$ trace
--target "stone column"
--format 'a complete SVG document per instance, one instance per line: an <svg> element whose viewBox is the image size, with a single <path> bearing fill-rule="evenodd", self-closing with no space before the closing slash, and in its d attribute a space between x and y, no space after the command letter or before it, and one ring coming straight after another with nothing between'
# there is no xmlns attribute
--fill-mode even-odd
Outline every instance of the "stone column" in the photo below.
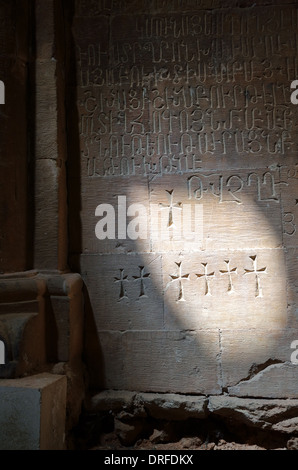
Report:
<svg viewBox="0 0 298 470"><path fill-rule="evenodd" d="M34 265L38 270L49 271L57 270L62 271L67 271L67 206L66 183L66 141L64 107L65 84L63 75L65 59L62 3L51 0L36 1L36 50L35 75L36 93L35 164L35 200Z"/></svg>
<svg viewBox="0 0 298 470"><path fill-rule="evenodd" d="M0 107L1 130L0 165L4 167L0 173L0 342L1 349L0 365L0 377L4 379L15 379L45 371L67 376L68 387L66 405L67 409L66 432L77 422L80 412L84 386L82 378L83 284L80 275L70 272L67 263L68 252L67 235L66 133L65 128L65 39L63 2L52 0L19 0L10 1L0 0L0 16L2 26L0 33L0 78L6 86L5 93L6 103Z"/></svg>
<svg viewBox="0 0 298 470"><path fill-rule="evenodd" d="M79 415L83 389L82 374L83 305L82 288L83 284L80 275L71 273L68 267L68 243L67 178L66 171L67 151L65 105L66 88L67 34L64 15L64 2L53 0L36 0L35 5L35 21L36 25L35 98L35 220L34 231L34 268L38 270L40 277L45 280L47 287L47 310L45 314L50 329L45 333L48 346L48 360L53 363L64 363L60 370L63 374L70 370L70 376L77 378L69 380L72 390L68 402L71 418L74 422Z"/></svg>

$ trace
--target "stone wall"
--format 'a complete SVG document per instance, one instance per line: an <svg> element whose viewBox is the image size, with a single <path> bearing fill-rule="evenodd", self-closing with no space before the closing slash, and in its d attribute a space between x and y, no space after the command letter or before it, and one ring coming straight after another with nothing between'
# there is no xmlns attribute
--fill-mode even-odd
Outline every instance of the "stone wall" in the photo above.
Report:
<svg viewBox="0 0 298 470"><path fill-rule="evenodd" d="M78 0L72 12L72 56L68 107L69 129L70 260L72 268L82 274L87 292L86 357L92 386L110 389L214 395L226 392L238 396L297 397L297 366L291 363L291 344L298 338L297 323L297 107L291 101L291 83L297 77L297 8L294 2L206 2L202 1L142 2L126 1L114 2Z"/></svg>
<svg viewBox="0 0 298 470"><path fill-rule="evenodd" d="M1 99L0 118L1 124L0 167L0 347L1 351L0 370L0 392L3 409L1 427L0 446L2 450L66 448L71 430L80 416L85 389L82 362L83 313L82 281L81 276L70 271L68 264L66 183L65 76L63 3L59 1L0 0L0 81L4 86L5 104ZM60 393L57 404L55 395L59 387ZM63 385L58 387L47 385L56 382ZM45 379L40 382L39 377L42 372ZM25 399L20 406L20 396Z"/></svg>
<svg viewBox="0 0 298 470"><path fill-rule="evenodd" d="M297 222L298 212L297 109L291 85L297 79L298 17L296 1L261 0L224 2L219 0L75 0L0 0L0 79L5 86L5 104L0 104L1 137L0 160L0 387L6 398L10 395L8 387L18 384L17 397L32 384L32 396L43 395L43 386L37 385L34 377L46 372L45 380L60 382L56 375L67 376L63 383L65 394L65 420L59 427L59 435L68 434L78 422L86 390L91 397L85 409L104 419L111 415L117 432L127 444L137 439L123 438L127 430L153 421L225 418L267 431L296 436L298 327L297 322ZM63 441L53 444L61 449L70 444ZM43 408L34 407L36 421ZM48 404L53 401L46 385Z"/></svg>

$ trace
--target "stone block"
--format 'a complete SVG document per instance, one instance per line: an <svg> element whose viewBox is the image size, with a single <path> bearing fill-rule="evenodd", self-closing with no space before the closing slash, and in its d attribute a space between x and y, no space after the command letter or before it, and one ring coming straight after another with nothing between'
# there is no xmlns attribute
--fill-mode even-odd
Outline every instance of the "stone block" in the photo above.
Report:
<svg viewBox="0 0 298 470"><path fill-rule="evenodd" d="M288 248L286 252L286 266L287 286L288 308L288 324L289 328L297 329L298 307L298 280L297 276L298 268L298 250L297 246L292 248Z"/></svg>
<svg viewBox="0 0 298 470"><path fill-rule="evenodd" d="M244 390L250 388L251 396L262 396L266 392L266 396L270 396L278 398L286 398L291 391L290 396L296 397L296 376L298 372L297 365L293 365L289 368L291 361L291 357L295 350L291 347L292 343L298 339L298 330L290 328L280 329L269 329L261 328L259 329L251 329L239 330L236 332L226 329L221 330L221 359L223 387L227 387L235 395L243 396L240 390Z"/></svg>
<svg viewBox="0 0 298 470"><path fill-rule="evenodd" d="M61 450L65 449L65 430L66 408L66 377L44 373L38 375L12 380L0 380L0 394L1 398L0 403L0 450Z"/></svg>
<svg viewBox="0 0 298 470"><path fill-rule="evenodd" d="M37 47L36 54L37 59L49 59L53 58L55 41L52 35L55 19L54 8L52 0L45 0L43 1L38 1L36 5L36 25L37 23L36 40Z"/></svg>
<svg viewBox="0 0 298 470"><path fill-rule="evenodd" d="M49 77L47 85L42 67L38 66L38 71L41 75L38 79L40 84L36 87L36 103L38 119L36 125L36 140L35 140L37 159L47 159L52 162L59 159L58 148L58 135L57 94L56 88L53 84L53 77ZM41 179L53 177L55 171L53 166L53 169L48 168L45 174L41 173L37 173ZM50 71L53 67L52 63L50 65Z"/></svg>
<svg viewBox="0 0 298 470"><path fill-rule="evenodd" d="M81 260L82 277L88 286L91 305L98 330L116 330L121 331L129 329L142 330L163 329L163 320L162 269L162 260L160 255L145 253L128 255L123 254L99 255L82 255Z"/></svg>
<svg viewBox="0 0 298 470"><path fill-rule="evenodd" d="M91 397L87 402L87 410L91 412L105 411L109 411L118 412L124 409L129 409L132 407L134 398L136 394L135 392L126 391L120 390L105 390Z"/></svg>
<svg viewBox="0 0 298 470"><path fill-rule="evenodd" d="M87 405L88 412L109 411L116 413L125 410L129 410L135 416L140 417L140 409L143 417L149 416L156 419L165 420L173 420L177 421L184 420L191 418L200 419L204 419L207 415L207 398L203 396L192 396L169 393L143 393L131 392L123 390L105 390L91 397Z"/></svg>
<svg viewBox="0 0 298 470"><path fill-rule="evenodd" d="M287 432L291 435L293 432L297 432L297 419L296 421L298 401L290 399L286 400L270 399L242 398L225 396L209 397L208 408L209 412L239 423L244 424L269 431L272 430ZM292 421L292 427L288 424Z"/></svg>
<svg viewBox="0 0 298 470"><path fill-rule="evenodd" d="M134 403L145 408L145 409L150 416L156 419L180 421L192 418L195 419L204 419L207 415L207 398L200 396L192 396L176 394L164 394L140 393L136 395Z"/></svg>
<svg viewBox="0 0 298 470"><path fill-rule="evenodd" d="M83 193L87 196L82 199L82 211L81 215L82 231L82 245L84 254L93 253L113 253L118 254L150 251L150 219L149 198L147 186L147 179L141 177L137 178L132 187L129 179L117 177L113 181L109 178L99 184L96 178L92 179L84 177L84 182L87 183L88 191Z"/></svg>
<svg viewBox="0 0 298 470"><path fill-rule="evenodd" d="M72 365L77 365L81 363L81 359L83 344L83 295L82 293L83 283L81 275L70 273L55 275L46 277L48 290L50 297L49 301L51 308L52 321L53 335L52 340L56 355L55 360L59 362L68 362Z"/></svg>
<svg viewBox="0 0 298 470"><path fill-rule="evenodd" d="M230 328L235 331L244 327L256 329L269 328L284 328L287 321L286 274L284 254L283 250L261 250L253 249L248 251L244 250L203 251L190 254L173 255L169 253L163 255L163 271L165 307L165 325L167 329Z"/></svg>
<svg viewBox="0 0 298 470"><path fill-rule="evenodd" d="M298 214L298 197L297 193L298 179L298 164L285 168L281 170L282 179L285 182L282 187L281 198L282 205L283 209L282 213L283 227L283 242L285 247L289 248L298 247L298 230L297 226Z"/></svg>
<svg viewBox="0 0 298 470"><path fill-rule="evenodd" d="M186 172L178 175L165 175L152 179L149 185L150 191L151 224L155 227L158 223L154 220L158 217L161 226L161 217L167 217L160 237L152 242L153 249L157 251L188 251L233 249L260 248L277 248L282 245L283 229L281 218L281 197L280 193L282 185L279 171L264 169L235 169L220 171L197 170L191 174ZM197 223L197 241L188 240L188 236L193 236L195 229ZM197 205L201 208L195 217ZM201 233L199 230L201 224Z"/></svg>
<svg viewBox="0 0 298 470"><path fill-rule="evenodd" d="M53 270L57 269L58 249L59 244L57 238L59 219L59 207L58 194L60 169L58 168L56 160L44 158L36 162L36 177L38 180L39 190L36 195L35 202L36 211L38 215L38 222L35 227L35 262L39 269L49 269ZM45 201L47 201L47 211L44 210Z"/></svg>
<svg viewBox="0 0 298 470"><path fill-rule="evenodd" d="M174 390L178 393L201 394L215 394L220 393L218 352L219 354L219 336L217 331L206 331L202 330L197 332L179 331L138 331L116 332L100 331L99 336L103 359L103 365L102 372L104 380L104 388L119 390L144 391L168 393Z"/></svg>
<svg viewBox="0 0 298 470"><path fill-rule="evenodd" d="M235 395L241 397L256 397L279 398L291 398L298 399L298 371L297 364L285 363L279 363L270 365L255 375L250 379L241 382L236 385L228 388L230 396Z"/></svg>

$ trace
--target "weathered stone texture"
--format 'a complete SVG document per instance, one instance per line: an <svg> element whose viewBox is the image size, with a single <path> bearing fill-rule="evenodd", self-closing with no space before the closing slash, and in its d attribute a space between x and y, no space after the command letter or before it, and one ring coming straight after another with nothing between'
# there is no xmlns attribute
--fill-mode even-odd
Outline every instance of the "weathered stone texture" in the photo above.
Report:
<svg viewBox="0 0 298 470"><path fill-rule="evenodd" d="M218 333L213 331L184 332L172 331L160 331L127 331L123 333L108 331L100 331L99 337L102 350L103 362L104 388L112 389L163 392L167 393L179 389L183 393L199 393L204 394L219 393L221 389L217 377L219 366L217 355L219 351ZM136 367L136 360L141 365Z"/></svg>
<svg viewBox="0 0 298 470"><path fill-rule="evenodd" d="M67 270L67 203L66 180L66 135L65 112L65 59L64 55L65 47L65 26L63 22L63 3L47 0L43 2L37 2L34 9L36 29L36 55L34 67L34 82L35 130L34 135L35 169L35 185L34 262L36 268L42 270Z"/></svg>
<svg viewBox="0 0 298 470"><path fill-rule="evenodd" d="M96 327L96 340L90 341L89 358L97 349L103 369L98 380L106 388L162 392L219 394L225 392L240 396L297 397L296 379L298 370L291 360L297 333L297 140L298 107L291 102L291 83L297 76L297 11L295 2L281 5L274 1L230 2L184 0L165 2L86 2L76 1L73 22L73 60L69 88L76 102L69 102L70 156L69 174L70 200L70 262L82 274L88 294L89 335ZM92 381L96 375L93 357L90 362ZM108 213L115 218L115 226L110 224Z"/></svg>
<svg viewBox="0 0 298 470"><path fill-rule="evenodd" d="M297 365L284 363L282 364L273 364L269 366L257 375L246 381L241 382L233 387L229 387L229 394L244 397L259 397L278 398L282 397L297 398L298 394L297 379Z"/></svg>
<svg viewBox="0 0 298 470"><path fill-rule="evenodd" d="M297 413L297 400L263 400L251 398L244 398L224 396L213 397L209 398L208 409L210 412L218 415L227 417L230 421L234 420L267 430L277 430L290 433L297 432L297 422L295 417Z"/></svg>
<svg viewBox="0 0 298 470"><path fill-rule="evenodd" d="M159 427L153 431L149 441L159 443L172 438L166 433L181 429L185 423L193 420L195 430L202 429L208 429L208 419L213 418L219 418L228 428L241 429L245 435L248 429L255 435L261 430L266 431L268 438L267 446L274 449L274 436L279 438L279 443L285 442L290 438L287 447L295 448L298 430L297 413L298 402L294 399L274 399L235 397L226 395L218 396L193 396L177 394L142 393L122 391L114 391L110 390L101 392L93 396L85 407L89 414L99 413L103 416L108 415L114 417L117 435L125 445L131 445L135 443L137 438L142 436L139 426L142 422L144 432L144 418L149 418ZM160 428L160 423L164 424Z"/></svg>
<svg viewBox="0 0 298 470"><path fill-rule="evenodd" d="M1 406L1 433L0 446L1 450L61 450L65 449L65 427L66 405L66 378L61 376L57 376L50 374L41 374L16 380L0 380Z"/></svg>

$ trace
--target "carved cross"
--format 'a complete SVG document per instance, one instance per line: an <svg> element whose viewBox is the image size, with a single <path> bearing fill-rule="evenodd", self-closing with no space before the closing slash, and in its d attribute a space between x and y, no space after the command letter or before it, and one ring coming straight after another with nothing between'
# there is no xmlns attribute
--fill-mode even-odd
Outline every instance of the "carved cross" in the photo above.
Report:
<svg viewBox="0 0 298 470"><path fill-rule="evenodd" d="M144 266L139 266L140 271L140 275L138 276L133 276L133 279L136 281L140 281L140 293L139 297L147 297L145 293L145 287L144 282L149 276L150 278L150 273L144 274L145 268Z"/></svg>
<svg viewBox="0 0 298 470"><path fill-rule="evenodd" d="M225 260L225 262L227 266L227 270L220 270L220 274L223 275L228 275L229 282L228 289L228 294L230 294L234 292L234 288L232 280L232 276L233 274L237 274L237 268L230 269L230 260Z"/></svg>
<svg viewBox="0 0 298 470"><path fill-rule="evenodd" d="M129 282L128 280L128 276L124 276L124 269L120 269L120 277L118 278L115 277L114 280L115 283L120 283L120 291L119 300L121 300L124 298L128 298L127 295L126 291L124 287L124 282Z"/></svg>
<svg viewBox="0 0 298 470"><path fill-rule="evenodd" d="M169 215L167 227L170 228L173 226L174 226L173 215L173 209L177 209L182 210L181 203L182 202L175 203L174 205L173 200L173 194L174 190L169 190L171 191L166 190L167 194L168 192L169 201L169 205L168 205L161 203L158 205L162 208L160 209L169 209Z"/></svg>
<svg viewBox="0 0 298 470"><path fill-rule="evenodd" d="M210 285L210 279L214 277L215 276L215 272L208 273L208 263L201 263L204 268L204 274L196 274L197 278L199 278L204 277L205 281L205 295L207 296L211 296Z"/></svg>
<svg viewBox="0 0 298 470"><path fill-rule="evenodd" d="M181 268L182 262L178 262L180 263L174 263L177 265L178 269L178 274L176 275L171 275L169 276L173 279L167 284L166 289L167 289L170 284L174 282L178 281L178 286L179 290L178 297L177 301L185 301L184 296L183 286L182 282L189 279L190 274L189 273L184 275L182 275L182 271Z"/></svg>
<svg viewBox="0 0 298 470"><path fill-rule="evenodd" d="M253 264L253 268L252 270L246 269L244 274L251 274L255 275L256 288L255 289L255 297L261 297L263 296L262 291L260 280L260 274L267 274L267 268L265 267L258 269L257 268L257 257L256 255L254 256L250 256L251 261L252 259Z"/></svg>

